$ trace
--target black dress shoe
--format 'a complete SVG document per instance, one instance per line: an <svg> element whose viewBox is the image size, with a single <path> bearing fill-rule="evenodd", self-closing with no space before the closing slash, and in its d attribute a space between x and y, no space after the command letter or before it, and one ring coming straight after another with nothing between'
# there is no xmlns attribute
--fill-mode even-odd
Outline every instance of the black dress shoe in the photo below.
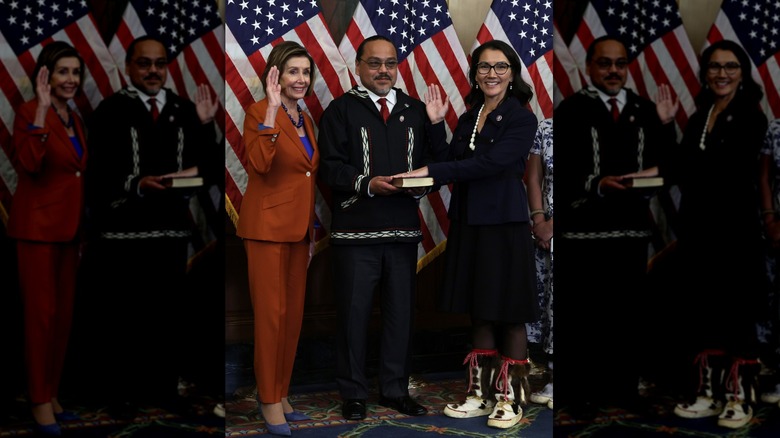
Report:
<svg viewBox="0 0 780 438"><path fill-rule="evenodd" d="M396 398L391 398L381 397L378 403L382 406L390 408L409 416L421 416L427 414L427 409L418 403L408 395Z"/></svg>
<svg viewBox="0 0 780 438"><path fill-rule="evenodd" d="M348 399L343 402L342 413L343 417L347 420L361 420L365 419L366 415L366 404L365 400L361 399Z"/></svg>

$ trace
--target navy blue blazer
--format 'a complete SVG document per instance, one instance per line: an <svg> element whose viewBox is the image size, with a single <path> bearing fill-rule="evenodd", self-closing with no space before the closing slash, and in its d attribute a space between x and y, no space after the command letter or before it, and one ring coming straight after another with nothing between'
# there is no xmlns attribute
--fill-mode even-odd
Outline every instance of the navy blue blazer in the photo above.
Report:
<svg viewBox="0 0 780 438"><path fill-rule="evenodd" d="M454 183L449 208L449 217L454 218L458 210L462 191L468 187L468 225L487 225L528 221L528 201L523 179L530 150L533 144L538 122L536 116L516 99L509 97L489 114L481 131L475 136L475 149L472 156L466 158L465 153L469 145L479 109L478 105L460 116L449 147L449 161L429 164L428 169L436 184ZM468 181L467 185L459 184Z"/></svg>

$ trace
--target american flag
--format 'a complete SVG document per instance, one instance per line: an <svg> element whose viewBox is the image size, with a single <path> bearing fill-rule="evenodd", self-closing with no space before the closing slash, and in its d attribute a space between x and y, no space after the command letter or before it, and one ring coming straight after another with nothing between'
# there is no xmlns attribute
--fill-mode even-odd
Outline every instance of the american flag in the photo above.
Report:
<svg viewBox="0 0 780 438"><path fill-rule="evenodd" d="M780 84L780 34L778 30L778 22L780 15L780 2L773 0L758 0L746 1L724 0L720 10L708 34L707 45L722 39L729 39L739 43L745 48L754 65L753 77L762 87L765 94L762 105L767 117L772 120L780 116L780 93L777 88Z"/></svg>
<svg viewBox="0 0 780 438"><path fill-rule="evenodd" d="M675 0L591 0L586 8L583 19L569 47L581 70L585 73L585 57L587 48L594 39L603 35L617 36L624 40L630 60L627 86L646 98L654 99L660 84L670 84L673 95L679 98L680 108L675 118L681 133L695 108L693 99L700 87L697 76L698 60L686 33Z"/></svg>
<svg viewBox="0 0 780 438"><path fill-rule="evenodd" d="M554 33L553 46L554 56L553 61L554 93L553 104L555 108L565 98L582 88L585 80L577 65L577 64L568 47L558 31L556 24L554 22Z"/></svg>
<svg viewBox="0 0 780 438"><path fill-rule="evenodd" d="M534 94L530 104L531 108L539 120L551 117L553 110L553 31L552 0L529 0L522 2L517 1L493 0L491 7L477 35L472 51L488 40L497 39L510 43L517 53L526 69L522 72L524 80L533 88Z"/></svg>
<svg viewBox="0 0 780 438"><path fill-rule="evenodd" d="M468 63L453 26L445 0L361 0L358 4L339 48L354 75L356 50L363 39L378 34L389 38L398 49L399 60L397 86L414 98L423 98L429 84L438 84L451 106L446 118L448 138L457 123L457 117L466 110L464 99L470 88L467 75ZM448 232L449 222L447 217L450 195L449 187L444 186L436 193L432 193L421 199L420 212L423 239L418 250L418 269L422 268L441 252Z"/></svg>
<svg viewBox="0 0 780 438"><path fill-rule="evenodd" d="M7 214L17 182L17 176L9 159L7 148L10 144L15 113L14 108L34 97L34 87L29 76L33 71L39 53L44 45L55 40L67 42L76 48L85 61L86 71L82 94L75 99L76 110L83 116L89 114L103 98L112 94L121 86L118 70L97 28L96 23L85 2L69 0L42 2L29 2L12 0L0 2L0 62L0 160L0 218L7 224Z"/></svg>
<svg viewBox="0 0 780 438"><path fill-rule="evenodd" d="M262 0L228 0L226 11L226 72L227 144L225 156L226 166L226 207L235 226L237 222L242 198L246 189L248 164L244 152L243 133L244 109L265 97L260 79L273 46L283 41L296 41L305 47L314 60L317 69L313 94L305 98L303 107L317 124L325 107L335 98L347 91L352 85L350 75L335 43L332 38L316 1L292 0L280 2ZM330 225L330 213L327 187L318 188L315 204L315 212L319 226L315 234L318 252L323 248Z"/></svg>
<svg viewBox="0 0 780 438"><path fill-rule="evenodd" d="M224 110L221 98L224 94L224 80L223 23L215 0L198 1L180 0L129 0L116 33L110 42L109 49L122 74L125 70L125 57L127 48L134 39L146 35L155 36L165 44L170 58L167 86L180 96L194 100L199 85L206 84L210 86L212 94L221 104L215 118L220 131L224 132ZM221 187L212 186L208 192L192 198L190 208L193 218L199 230L190 246L190 255L194 256L202 249L216 240L224 226L215 216L222 203ZM122 76L123 84L129 80Z"/></svg>

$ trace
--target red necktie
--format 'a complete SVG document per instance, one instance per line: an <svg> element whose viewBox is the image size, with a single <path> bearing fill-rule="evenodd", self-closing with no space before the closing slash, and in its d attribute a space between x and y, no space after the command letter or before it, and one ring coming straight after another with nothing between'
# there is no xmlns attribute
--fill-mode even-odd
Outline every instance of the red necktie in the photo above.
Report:
<svg viewBox="0 0 780 438"><path fill-rule="evenodd" d="M382 97L378 101L380 105L380 114L386 123L388 119L390 114L389 115L389 110L387 105L386 98Z"/></svg>
<svg viewBox="0 0 780 438"><path fill-rule="evenodd" d="M156 103L156 99L152 97L148 101L150 105L151 109L150 110L154 121L156 121L159 115L159 111L157 106Z"/></svg>
<svg viewBox="0 0 780 438"><path fill-rule="evenodd" d="M611 111L612 117L614 122L617 122L619 118L620 113L619 110L617 103L617 99L613 97L613 98L608 99L611 105Z"/></svg>

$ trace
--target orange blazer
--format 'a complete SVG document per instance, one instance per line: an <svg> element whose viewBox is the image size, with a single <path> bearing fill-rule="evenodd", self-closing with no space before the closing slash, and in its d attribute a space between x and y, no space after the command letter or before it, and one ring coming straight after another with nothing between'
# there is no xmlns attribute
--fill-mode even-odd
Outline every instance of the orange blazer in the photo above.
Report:
<svg viewBox="0 0 780 438"><path fill-rule="evenodd" d="M295 128L281 107L277 113L273 128L260 130L259 125L264 122L267 106L267 98L251 105L246 111L243 137L249 165L247 187L240 208L237 233L242 238L275 242L299 242L308 234L313 240L314 208L316 189L316 175L319 163L319 152L316 142L313 123L308 114L304 114L304 129L314 149L311 160Z"/></svg>
<svg viewBox="0 0 780 438"><path fill-rule="evenodd" d="M77 238L84 214L84 176L87 160L87 146L83 123L76 113L72 112L75 133L83 148L83 155L79 157L63 124L52 106L46 116L43 127L31 129L38 101L34 99L21 105L16 112L10 157L18 177L18 183L10 210L7 230L9 237L25 240L45 242L70 242Z"/></svg>

